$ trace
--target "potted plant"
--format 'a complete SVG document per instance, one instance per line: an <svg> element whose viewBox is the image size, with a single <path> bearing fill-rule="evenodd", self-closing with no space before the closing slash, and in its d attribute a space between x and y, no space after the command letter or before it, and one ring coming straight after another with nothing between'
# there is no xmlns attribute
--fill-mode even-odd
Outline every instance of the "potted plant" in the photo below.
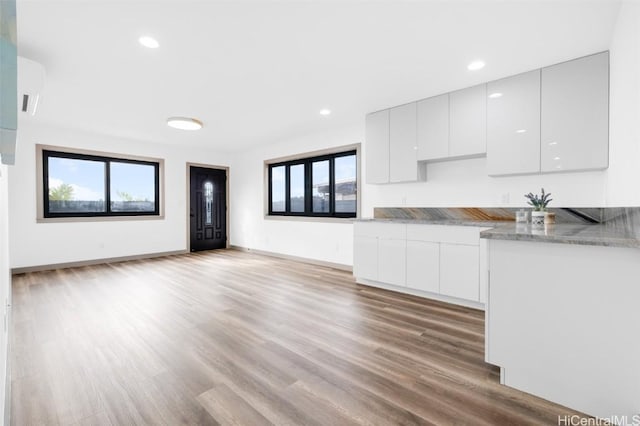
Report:
<svg viewBox="0 0 640 426"><path fill-rule="evenodd" d="M525 196L529 201L527 203L533 207L533 211L531 215L532 225L544 225L545 221L546 212L547 206L552 200L550 197L551 193L545 193L544 188L541 188L541 195L539 196L532 193L526 194Z"/></svg>

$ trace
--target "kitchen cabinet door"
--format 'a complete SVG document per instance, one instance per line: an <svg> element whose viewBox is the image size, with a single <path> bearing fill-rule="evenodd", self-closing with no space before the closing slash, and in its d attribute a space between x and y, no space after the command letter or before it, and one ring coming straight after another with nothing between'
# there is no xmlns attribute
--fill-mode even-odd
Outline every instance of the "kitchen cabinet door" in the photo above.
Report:
<svg viewBox="0 0 640 426"><path fill-rule="evenodd" d="M355 277L373 280L378 280L378 237L356 235L354 238L354 249L353 274Z"/></svg>
<svg viewBox="0 0 640 426"><path fill-rule="evenodd" d="M547 67L542 69L541 106L541 172L558 172L576 170L589 170L608 168L608 151L609 53L605 52Z"/></svg>
<svg viewBox="0 0 640 426"><path fill-rule="evenodd" d="M406 239L390 239L380 238L378 241L378 281L399 286L406 286Z"/></svg>
<svg viewBox="0 0 640 426"><path fill-rule="evenodd" d="M416 133L417 129L416 118L416 103L415 102L395 107L390 109L390 122L389 161L389 170L390 182L409 182L418 180L417 145L417 138Z"/></svg>
<svg viewBox="0 0 640 426"><path fill-rule="evenodd" d="M450 111L449 118L449 157L475 156L486 153L486 83L473 87L449 93L449 107Z"/></svg>
<svg viewBox="0 0 640 426"><path fill-rule="evenodd" d="M389 110L383 110L366 115L366 135L365 148L366 170L366 182L372 184L389 183Z"/></svg>
<svg viewBox="0 0 640 426"><path fill-rule="evenodd" d="M540 70L536 70L488 83L487 90L487 169L490 176L536 173L540 172Z"/></svg>
<svg viewBox="0 0 640 426"><path fill-rule="evenodd" d="M449 154L449 93L418 101L417 106L417 157L418 161L428 160L445 159Z"/></svg>
<svg viewBox="0 0 640 426"><path fill-rule="evenodd" d="M440 293L444 295L450 296L473 301L480 301L479 276L479 246L474 246L442 243L440 246Z"/></svg>
<svg viewBox="0 0 640 426"><path fill-rule="evenodd" d="M431 242L408 240L406 249L407 253L406 264L406 285L410 288L435 293L439 293L439 248L440 244Z"/></svg>

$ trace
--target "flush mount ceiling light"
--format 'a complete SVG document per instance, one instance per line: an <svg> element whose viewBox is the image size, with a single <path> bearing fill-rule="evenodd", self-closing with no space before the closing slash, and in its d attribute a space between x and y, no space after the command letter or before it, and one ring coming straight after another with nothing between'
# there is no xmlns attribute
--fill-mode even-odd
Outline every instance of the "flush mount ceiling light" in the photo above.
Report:
<svg viewBox="0 0 640 426"><path fill-rule="evenodd" d="M517 132L515 133L520 133L518 134L524 133L528 130L525 129L520 129L515 131Z"/></svg>
<svg viewBox="0 0 640 426"><path fill-rule="evenodd" d="M326 108L324 108L319 111L320 115L327 116L331 114L331 110Z"/></svg>
<svg viewBox="0 0 640 426"><path fill-rule="evenodd" d="M171 117L167 119L167 125L173 128L183 130L198 130L203 127L203 123L195 118L183 117Z"/></svg>
<svg viewBox="0 0 640 426"><path fill-rule="evenodd" d="M480 60L477 60L472 62L467 66L468 70L473 71L483 69L486 63Z"/></svg>
<svg viewBox="0 0 640 426"><path fill-rule="evenodd" d="M491 93L488 97L492 99L494 99L499 98L503 96L503 94L498 92L494 92L496 93Z"/></svg>
<svg viewBox="0 0 640 426"><path fill-rule="evenodd" d="M143 46L151 49L155 49L159 47L159 44L157 40L149 36L143 36L138 39L139 43Z"/></svg>

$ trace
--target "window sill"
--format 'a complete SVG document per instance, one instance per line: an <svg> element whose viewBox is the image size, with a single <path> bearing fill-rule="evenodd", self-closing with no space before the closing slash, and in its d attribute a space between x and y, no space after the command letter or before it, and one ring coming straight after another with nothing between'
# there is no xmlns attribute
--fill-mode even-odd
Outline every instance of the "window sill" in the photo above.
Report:
<svg viewBox="0 0 640 426"><path fill-rule="evenodd" d="M164 215L140 215L136 216L106 216L84 217L57 217L49 218L39 217L36 219L36 223L63 223L86 222L98 222L121 221L129 221L152 220L164 220Z"/></svg>
<svg viewBox="0 0 640 426"><path fill-rule="evenodd" d="M302 216L275 215L274 215L264 215L264 220L287 221L308 222L331 223L338 223L345 224L352 223L357 220L359 220L359 217L350 217L346 218L334 217L324 217Z"/></svg>

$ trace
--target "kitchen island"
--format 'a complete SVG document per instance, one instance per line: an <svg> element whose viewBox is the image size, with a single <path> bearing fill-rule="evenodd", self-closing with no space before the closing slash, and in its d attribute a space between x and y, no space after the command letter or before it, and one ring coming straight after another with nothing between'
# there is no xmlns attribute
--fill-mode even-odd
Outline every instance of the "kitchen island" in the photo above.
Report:
<svg viewBox="0 0 640 426"><path fill-rule="evenodd" d="M512 223L499 225L480 234L486 241L488 268L486 314L486 361L501 368L501 383L583 412L621 424L638 424L640 408L640 241L632 226L561 224L539 228Z"/></svg>

